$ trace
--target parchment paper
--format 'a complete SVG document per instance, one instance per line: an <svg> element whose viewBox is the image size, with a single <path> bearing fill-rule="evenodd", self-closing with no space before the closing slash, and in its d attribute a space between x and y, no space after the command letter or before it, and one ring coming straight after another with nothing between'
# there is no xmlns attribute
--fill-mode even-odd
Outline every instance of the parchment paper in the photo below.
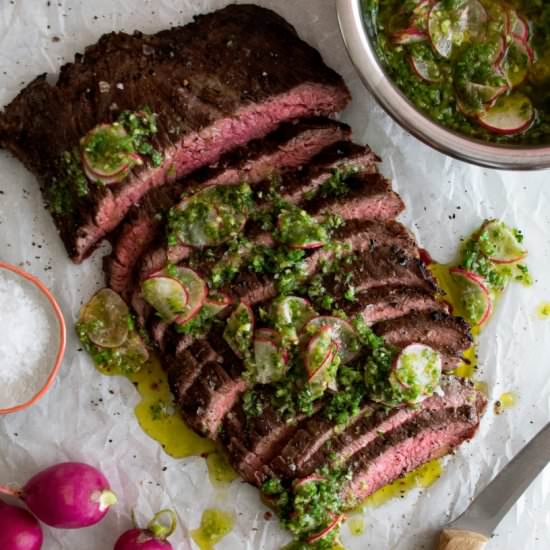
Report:
<svg viewBox="0 0 550 550"><path fill-rule="evenodd" d="M465 508L469 502L550 417L550 321L538 320L535 311L541 301L550 299L550 172L514 174L476 168L436 153L403 131L385 115L361 85L345 54L331 0L276 0L258 2L278 11L297 27L303 37L321 50L327 62L345 76L355 100L343 118L354 126L356 140L368 142L384 159L383 169L408 205L403 220L438 261L451 259L459 240L487 217L498 217L524 229L530 254L528 263L537 281L531 290L512 285L480 340L480 378L488 383L491 403L505 392L515 392L520 397L517 405L496 418L490 405L478 436L447 461L442 478L429 489L412 491L403 498L364 513L366 528L362 536L354 538L345 525L342 529L346 549L413 550L432 547L436 531ZM133 410L139 396L126 379L109 379L98 374L79 347L70 327L80 306L103 281L99 262L107 247L97 251L91 260L80 266L71 265L42 203L37 184L20 163L0 151L0 259L22 264L45 281L61 301L69 326L68 350L59 379L46 397L32 409L0 419L0 482L22 483L42 467L64 460L82 460L99 466L110 479L121 500L104 521L91 529L64 532L46 529L45 550L110 550L119 533L129 527L132 507L142 523L163 506L176 508L180 525L173 539L176 550L195 549L188 532L198 526L203 508L213 506L235 512L237 526L217 547L223 549L275 549L288 539L275 520L264 521L264 509L255 490L238 481L222 491L211 486L203 458L173 460L138 427ZM224 6L224 0L98 0L90 1L2 0L0 7L0 105L6 105L24 85L41 72L56 73L62 64L105 32L116 30L152 32L189 21L192 15ZM550 470L545 471L500 525L488 550L550 549Z"/></svg>

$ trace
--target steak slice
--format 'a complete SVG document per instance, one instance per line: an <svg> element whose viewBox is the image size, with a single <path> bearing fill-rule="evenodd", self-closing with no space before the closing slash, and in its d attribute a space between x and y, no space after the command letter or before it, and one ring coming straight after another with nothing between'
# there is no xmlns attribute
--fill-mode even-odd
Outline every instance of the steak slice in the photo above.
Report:
<svg viewBox="0 0 550 550"><path fill-rule="evenodd" d="M465 406L479 409L475 416L475 429L486 404L484 396L476 391L471 382L453 377L443 376L442 382L443 395L434 394L416 407L404 406L388 410L374 403L366 403L362 408L361 414L357 415L341 433L336 433L330 440L320 433L324 441L321 446L316 439L312 438L314 453L311 446L305 446L301 452L292 455L292 461L287 461L282 469L279 461L275 467L280 474L288 478L301 478L309 476L323 465L333 462L352 465L356 457L360 457L368 447L390 435L403 426L413 423L421 414L436 414L442 411L456 411Z"/></svg>
<svg viewBox="0 0 550 550"><path fill-rule="evenodd" d="M473 341L469 326L462 318L452 316L440 310L423 312L413 312L399 318L383 322L374 326L375 333L384 338L387 343L398 348L403 348L412 343L420 343L428 345L441 352L444 356L444 368L449 369L457 367L464 352L471 347Z"/></svg>
<svg viewBox="0 0 550 550"><path fill-rule="evenodd" d="M341 78L324 64L318 52L303 42L289 23L272 11L253 5L231 5L221 10L197 17L192 24L163 31L153 35L113 33L104 36L71 63L64 66L55 85L49 85L44 74L33 80L0 114L0 146L10 150L40 179L46 200L52 210L54 203L52 193L63 153L78 147L81 137L97 125L114 121L123 110L138 111L147 106L157 115L158 132L152 140L153 146L163 154L163 161L158 168L147 162L118 184L101 187L89 181L89 189L77 191L72 179L65 185L71 206L52 213L70 257L76 262L82 261L103 237L115 229L133 204L152 188L161 186L172 177L180 178L203 166L214 163L227 151L268 134L282 122L313 116L325 116L342 110L351 98Z"/></svg>
<svg viewBox="0 0 550 550"><path fill-rule="evenodd" d="M457 407L456 405L435 409L422 410L418 415L390 431L382 434L367 445L359 452L354 454L347 464L352 470L352 479L342 495L348 508L352 508L380 488L429 461L444 456L465 441L473 437L478 428L481 417L486 407L486 400L482 394L476 392L469 395L469 399Z"/></svg>
<svg viewBox="0 0 550 550"><path fill-rule="evenodd" d="M441 311L449 314L449 308L448 304L435 298L432 292L425 289L403 286L388 286L384 287L376 287L356 294L353 302L344 300L335 305L351 318L360 315L368 326L384 321L392 320L410 314L421 312Z"/></svg>
<svg viewBox="0 0 550 550"><path fill-rule="evenodd" d="M231 464L242 476L247 482L260 486L272 471L269 465L272 459L278 455L285 444L297 431L301 422L305 420L305 415L299 415L290 422L285 419L275 411L269 402L270 396L268 390L260 393L259 398L263 403L262 415L247 417L244 411L242 402L237 404L226 416L221 438L222 443L228 447ZM257 466L251 476L249 466L252 462ZM321 404L317 404L318 409Z"/></svg>
<svg viewBox="0 0 550 550"><path fill-rule="evenodd" d="M363 174L352 175L346 182L349 191L341 197L320 197L300 204L300 206L314 216L320 216L325 213L337 215L346 220L353 219L369 219L388 220L396 218L405 208L403 201L398 194L391 190L391 183L380 174Z"/></svg>
<svg viewBox="0 0 550 550"><path fill-rule="evenodd" d="M435 281L423 262L419 258L407 256L404 252L392 246L381 246L370 250L369 254L352 254L340 261L341 269L324 276L323 283L329 294L338 298L343 297L350 288L354 288L355 294L376 288L392 286L403 286L422 289L432 293L437 289Z"/></svg>
<svg viewBox="0 0 550 550"><path fill-rule="evenodd" d="M273 174L300 167L329 145L350 138L350 127L328 119L312 119L296 123L286 123L263 140L256 140L223 156L216 165L200 170L190 178L176 181L150 191L138 203L132 206L124 222L117 231L113 239L113 252L104 258L104 267L107 285L117 292L121 293L128 288L135 264L159 234L159 228L164 225L164 212L178 202L183 192L191 192L204 186L213 185L234 184L243 181L257 183Z"/></svg>
<svg viewBox="0 0 550 550"><path fill-rule="evenodd" d="M326 276L326 284L332 294L338 299L344 296L350 284L354 284L357 291L376 286L384 286L390 284L407 284L432 290L437 287L429 272L418 258L418 250L410 239L410 234L397 222L377 224L371 223L365 211L362 220L350 220L350 225L346 225L335 235L335 239L354 250L356 254L349 257L348 261L342 260L345 270ZM274 298L277 292L276 282L272 275L242 270L233 281L220 290L236 300L242 300L252 305ZM331 258L332 252L319 249L306 258L305 278L312 276L318 268L320 262ZM384 242L390 245L372 248L374 242ZM345 204L344 200L338 199L339 204ZM406 250L399 249L399 245L403 245ZM363 255L364 251L369 251L369 255ZM406 255L410 250L412 257Z"/></svg>
<svg viewBox="0 0 550 550"><path fill-rule="evenodd" d="M379 159L368 146L361 146L346 141L342 141L326 148L313 158L307 167L285 175L278 181L277 191L283 199L292 203L297 203L303 200L306 194L316 189L330 177L335 169L344 167L367 173L372 173L376 171L376 163ZM164 267L168 262L176 264L186 259L191 252L190 248L184 245L167 248L163 234L159 242L146 253L139 263L139 272L138 279L141 280ZM258 192L267 191L273 185L273 181L267 181L257 186Z"/></svg>

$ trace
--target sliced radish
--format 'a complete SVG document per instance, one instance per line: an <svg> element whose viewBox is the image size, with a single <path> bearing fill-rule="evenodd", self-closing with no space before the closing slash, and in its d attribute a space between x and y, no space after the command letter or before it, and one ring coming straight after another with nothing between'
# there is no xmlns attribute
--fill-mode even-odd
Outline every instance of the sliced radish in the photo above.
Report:
<svg viewBox="0 0 550 550"><path fill-rule="evenodd" d="M323 529L317 533L308 536L306 540L307 544L313 544L326 537L335 529L339 526L342 521L344 521L345 517L344 515L333 515L331 522Z"/></svg>
<svg viewBox="0 0 550 550"><path fill-rule="evenodd" d="M515 87L524 82L528 75L529 68L534 59L534 54L528 43L513 36L509 45L500 63L500 68L510 87Z"/></svg>
<svg viewBox="0 0 550 550"><path fill-rule="evenodd" d="M138 371L143 364L149 359L149 351L142 338L136 331L132 331L124 343L118 349L119 353L124 356L126 365L130 365L133 371Z"/></svg>
<svg viewBox="0 0 550 550"><path fill-rule="evenodd" d="M317 474L312 474L308 476L300 479L293 480L292 486L295 491L302 487L314 482L320 482L325 480L325 478Z"/></svg>
<svg viewBox="0 0 550 550"><path fill-rule="evenodd" d="M261 384L265 384L279 381L285 374L288 369L288 354L286 350L282 348L279 335L274 330L268 329L260 329L256 331L254 339L254 359L256 372L255 381Z"/></svg>
<svg viewBox="0 0 550 550"><path fill-rule="evenodd" d="M527 250L523 248L521 244L518 240L512 229L503 222L499 220L488 220L481 228L480 234L487 234L489 242L493 245L494 250L488 258L496 264L509 264L518 262L525 258L527 254Z"/></svg>
<svg viewBox="0 0 550 550"><path fill-rule="evenodd" d="M185 267L175 267L175 276L180 283L185 287L188 295L188 302L183 312L179 313L175 321L178 324L184 324L195 316L200 310L205 303L208 295L208 288L206 282L192 269Z"/></svg>
<svg viewBox="0 0 550 550"><path fill-rule="evenodd" d="M314 218L305 211L298 208L290 208L282 210L278 217L278 239L283 243L294 249L315 249L324 246L328 241L328 236L324 227Z"/></svg>
<svg viewBox="0 0 550 550"><path fill-rule="evenodd" d="M481 126L494 133L505 135L511 135L523 132L529 128L533 121L535 114L533 106L529 98L522 94L517 93L512 94L499 97L493 107L478 116L478 120Z"/></svg>
<svg viewBox="0 0 550 550"><path fill-rule="evenodd" d="M142 158L131 150L121 150L116 153L116 158L112 158L113 154L113 150L117 151L117 142L128 141L128 134L122 125L115 123L113 124L101 124L91 130L81 141L81 148L82 162L85 173L88 178L93 181L100 181L106 184L113 183L120 181L126 177L131 167L138 164L142 164ZM104 142L103 147L104 151L99 151L99 154L104 153L107 157L103 162L98 158L97 145L92 150L91 143L100 140Z"/></svg>
<svg viewBox="0 0 550 550"><path fill-rule="evenodd" d="M352 326L349 322L338 317L328 316L318 316L309 321L303 331L309 334L317 332L320 328L329 327L331 331L331 337L338 347L338 353L341 359L342 364L348 363L357 357L359 353L359 347L357 334Z"/></svg>
<svg viewBox="0 0 550 550"><path fill-rule="evenodd" d="M250 353L252 349L255 321L254 314L251 308L248 304L241 302L236 308L230 316L227 321L223 336L225 340L237 356L244 357Z"/></svg>
<svg viewBox="0 0 550 550"><path fill-rule="evenodd" d="M393 33L392 32L391 39L394 44L401 45L407 45L425 41L428 39L428 35L423 31L417 28L407 28Z"/></svg>
<svg viewBox="0 0 550 550"><path fill-rule="evenodd" d="M205 318L211 318L216 316L233 302L231 300L227 295L223 294L219 294L217 295L209 295L202 307L201 312L201 316L203 313Z"/></svg>
<svg viewBox="0 0 550 550"><path fill-rule="evenodd" d="M142 284L142 293L144 298L158 313L166 322L171 323L175 321L178 316L184 313L189 302L189 295L187 290L179 280L165 275L156 275L145 280Z"/></svg>
<svg viewBox="0 0 550 550"><path fill-rule="evenodd" d="M465 86L464 92L466 93L468 98L470 98L472 102L477 102L476 100L484 104L492 103L499 97L508 91L508 85L495 86L486 84L480 84L473 82L468 82Z"/></svg>
<svg viewBox="0 0 550 550"><path fill-rule="evenodd" d="M455 9L448 9L444 1L436 2L430 11L428 18L428 30L430 39L434 48L438 54L445 58L450 58L455 46L461 46L464 42L482 38L485 33L488 18L486 10L478 0L468 0Z"/></svg>
<svg viewBox="0 0 550 550"><path fill-rule="evenodd" d="M332 329L328 326L323 326L319 330L311 339L307 347L304 361L308 377L308 383L315 396L321 396L335 377L334 365L338 352L338 346L332 339Z"/></svg>
<svg viewBox="0 0 550 550"><path fill-rule="evenodd" d="M282 334L284 339L296 343L298 340L298 335L302 330L309 320L317 316L317 313L308 301L303 298L294 296L288 296L274 302L273 307L273 313L272 313L274 324Z"/></svg>
<svg viewBox="0 0 550 550"><path fill-rule="evenodd" d="M476 273L456 267L450 269L450 273L456 282L460 297L459 301L462 313L468 322L474 325L482 325L488 320L492 313L493 307L493 301L490 290L486 285L485 279Z"/></svg>
<svg viewBox="0 0 550 550"><path fill-rule="evenodd" d="M426 59L417 55L413 52L410 57L410 64L417 75L422 79L428 82L432 83L441 82L441 73L439 67L435 61L436 60Z"/></svg>
<svg viewBox="0 0 550 550"><path fill-rule="evenodd" d="M231 198L232 193L238 194L242 189L243 195L250 192L248 185L220 185L207 187L180 202L171 212L168 226L182 244L199 248L221 245L241 231L248 217L248 209Z"/></svg>
<svg viewBox="0 0 550 550"><path fill-rule="evenodd" d="M521 15L517 13L514 9L511 8L507 10L507 17L508 23L507 30L508 34L521 40L526 42L529 38L529 25L526 19Z"/></svg>
<svg viewBox="0 0 550 550"><path fill-rule="evenodd" d="M129 310L127 305L117 293L107 287L98 291L92 298L83 308L81 312L79 321L85 328L86 334L91 341L98 346L105 348L117 348L125 343L128 337L129 329Z"/></svg>
<svg viewBox="0 0 550 550"><path fill-rule="evenodd" d="M411 27L414 27L422 31L426 31L428 27L428 18L432 3L432 0L423 0L417 4L413 10L412 14L411 23Z"/></svg>
<svg viewBox="0 0 550 550"><path fill-rule="evenodd" d="M96 182L100 182L106 185L119 182L126 178L129 172L130 168L130 163L128 162L121 167L119 171L109 176L102 176L98 174L89 166L87 162L83 159L82 163L84 172L87 178L91 181Z"/></svg>
<svg viewBox="0 0 550 550"><path fill-rule="evenodd" d="M413 343L402 349L396 358L393 365L393 371L397 380L406 389L416 389L420 397L431 396L439 385L442 371L442 358L440 353L429 346L418 343Z"/></svg>

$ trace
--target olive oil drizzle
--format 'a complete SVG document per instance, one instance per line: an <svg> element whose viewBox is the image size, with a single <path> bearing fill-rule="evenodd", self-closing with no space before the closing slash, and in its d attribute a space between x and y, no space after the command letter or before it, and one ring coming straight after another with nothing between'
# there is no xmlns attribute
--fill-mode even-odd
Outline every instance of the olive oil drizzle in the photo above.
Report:
<svg viewBox="0 0 550 550"><path fill-rule="evenodd" d="M228 534L232 531L234 524L234 520L233 515L225 511L212 508L204 509L199 528L191 531L191 535L195 543L199 546L200 550L213 550L215 546Z"/></svg>

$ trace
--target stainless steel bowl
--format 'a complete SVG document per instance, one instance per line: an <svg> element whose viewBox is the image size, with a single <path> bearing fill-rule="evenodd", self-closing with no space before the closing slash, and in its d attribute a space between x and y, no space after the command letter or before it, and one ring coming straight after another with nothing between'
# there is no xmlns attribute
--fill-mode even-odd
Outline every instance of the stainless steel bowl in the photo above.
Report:
<svg viewBox="0 0 550 550"><path fill-rule="evenodd" d="M550 168L550 146L497 145L471 138L448 129L434 122L415 107L393 83L386 73L377 56L373 46L371 34L364 20L361 0L336 0L339 23L346 46L351 59L366 86L391 117L412 134L425 143L442 152L461 160L487 167L514 170L530 170Z"/></svg>

